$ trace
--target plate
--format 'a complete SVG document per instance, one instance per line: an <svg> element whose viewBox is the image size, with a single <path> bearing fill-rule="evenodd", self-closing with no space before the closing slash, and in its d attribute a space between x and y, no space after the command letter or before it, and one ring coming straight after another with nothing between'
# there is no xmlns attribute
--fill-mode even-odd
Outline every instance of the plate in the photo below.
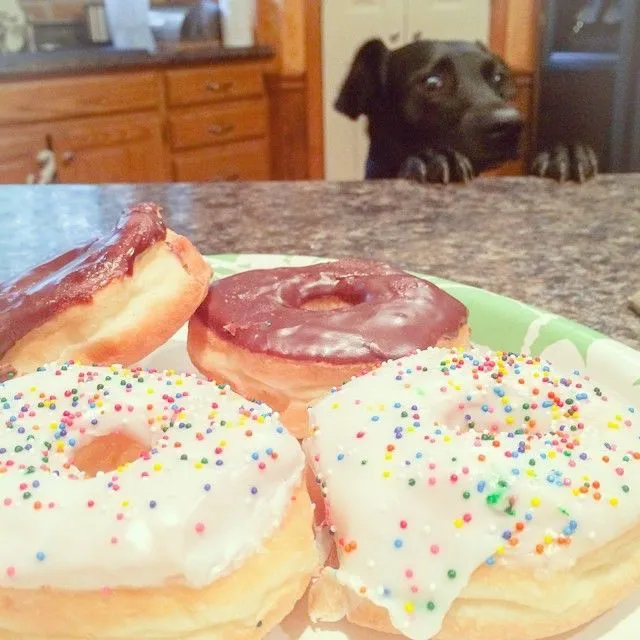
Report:
<svg viewBox="0 0 640 640"><path fill-rule="evenodd" d="M578 369L597 379L603 387L616 388L631 404L640 406L640 352L580 324L495 293L429 275L414 273L431 281L464 303L468 308L473 343L493 349L527 353L541 356L560 368L569 370ZM302 599L292 613L276 628L264 640L398 640L399 636L375 633L344 622L332 624L312 624L307 616L305 599ZM640 626L640 592L633 594L617 607L582 629L554 638L554 640L624 640L637 638L637 630ZM310 265L328 260L319 257L254 254L219 254L205 257L214 269L215 279L252 269ZM183 327L171 340L141 362L142 366L163 367L196 372L186 353L186 327Z"/></svg>

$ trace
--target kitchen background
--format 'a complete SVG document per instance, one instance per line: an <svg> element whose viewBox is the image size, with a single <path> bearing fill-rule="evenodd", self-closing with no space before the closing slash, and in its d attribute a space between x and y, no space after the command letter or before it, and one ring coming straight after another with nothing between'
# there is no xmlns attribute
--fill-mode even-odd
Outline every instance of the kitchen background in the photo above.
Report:
<svg viewBox="0 0 640 640"><path fill-rule="evenodd" d="M393 48L417 38L480 39L505 58L514 71L517 88L516 102L527 122L520 159L492 172L508 176L523 173L537 142L575 134L597 148L604 171L640 170L640 111L637 106L640 9L636 0L219 0L183 1L107 0L107 7L93 0L0 0L0 89L0 182L118 182L293 179L320 178L350 180L362 178L367 143L363 119L356 124L334 112L332 103L356 50L366 38L381 37Z"/></svg>

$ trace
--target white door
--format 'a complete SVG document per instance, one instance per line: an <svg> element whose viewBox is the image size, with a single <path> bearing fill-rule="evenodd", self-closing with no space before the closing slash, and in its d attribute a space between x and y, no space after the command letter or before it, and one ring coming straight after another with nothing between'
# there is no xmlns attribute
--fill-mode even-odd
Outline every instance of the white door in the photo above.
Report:
<svg viewBox="0 0 640 640"><path fill-rule="evenodd" d="M329 180L360 180L364 178L364 170L368 146L368 137L366 133L366 119L363 115L356 123L335 111L333 106L356 52L365 41L372 38L381 38L390 47L399 46L403 40L404 0L322 0L323 10L323 81L325 164L325 177Z"/></svg>
<svg viewBox="0 0 640 640"><path fill-rule="evenodd" d="M490 0L405 0L406 9L403 30L406 42L419 39L458 40L479 40L488 44L490 28Z"/></svg>

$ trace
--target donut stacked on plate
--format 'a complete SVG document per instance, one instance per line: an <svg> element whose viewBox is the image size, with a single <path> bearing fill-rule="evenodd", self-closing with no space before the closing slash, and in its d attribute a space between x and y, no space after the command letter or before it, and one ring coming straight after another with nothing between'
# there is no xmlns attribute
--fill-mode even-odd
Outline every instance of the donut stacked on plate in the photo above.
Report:
<svg viewBox="0 0 640 640"><path fill-rule="evenodd" d="M255 270L210 283L211 269L192 244L165 227L158 206L146 202L125 212L114 231L0 286L0 368L6 380L0 387L0 525L5 533L0 551L0 638L193 639L249 640L263 637L289 613L309 587L310 614L319 621L346 618L360 625L412 638L533 640L587 623L640 584L639 510L633 497L640 474L636 410L575 372L562 374L537 359L472 349L466 306L429 282L388 265L366 260L345 260L306 267ZM188 323L188 354L204 377L142 368L135 363L165 343L183 323ZM331 536L334 552L323 570L313 531Z"/></svg>

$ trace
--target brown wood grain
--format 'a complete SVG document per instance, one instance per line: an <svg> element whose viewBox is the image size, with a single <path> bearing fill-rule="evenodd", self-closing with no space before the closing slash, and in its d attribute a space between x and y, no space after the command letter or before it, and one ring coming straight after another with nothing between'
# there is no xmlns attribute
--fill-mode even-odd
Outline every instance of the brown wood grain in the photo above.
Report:
<svg viewBox="0 0 640 640"><path fill-rule="evenodd" d="M182 106L219 102L250 97L261 97L264 93L264 87L263 76L266 69L265 65L253 63L230 63L232 64L173 70L166 71L167 100L169 107Z"/></svg>
<svg viewBox="0 0 640 640"><path fill-rule="evenodd" d="M58 163L58 181L65 183L110 182L149 182L166 181L169 177L166 173L163 158L161 121L159 116L151 113L112 116L59 122L50 127L52 144Z"/></svg>
<svg viewBox="0 0 640 640"><path fill-rule="evenodd" d="M306 80L305 74L275 75L267 76L267 81L270 101L271 171L273 179L282 180L299 180L308 178L307 115Z"/></svg>
<svg viewBox="0 0 640 640"><path fill-rule="evenodd" d="M174 179L178 181L203 181L268 180L270 175L268 144L266 138L247 141L230 143L213 147L176 153L173 157Z"/></svg>
<svg viewBox="0 0 640 640"><path fill-rule="evenodd" d="M67 118L135 111L158 108L161 102L160 75L154 71L112 74L29 81L0 84L0 124L9 124L57 120Z"/></svg>
<svg viewBox="0 0 640 640"><path fill-rule="evenodd" d="M181 149L192 148L224 143L229 141L266 136L268 128L267 119L267 101L262 99L221 103L215 106L195 107L191 109L170 114L169 123L171 144L173 149Z"/></svg>

